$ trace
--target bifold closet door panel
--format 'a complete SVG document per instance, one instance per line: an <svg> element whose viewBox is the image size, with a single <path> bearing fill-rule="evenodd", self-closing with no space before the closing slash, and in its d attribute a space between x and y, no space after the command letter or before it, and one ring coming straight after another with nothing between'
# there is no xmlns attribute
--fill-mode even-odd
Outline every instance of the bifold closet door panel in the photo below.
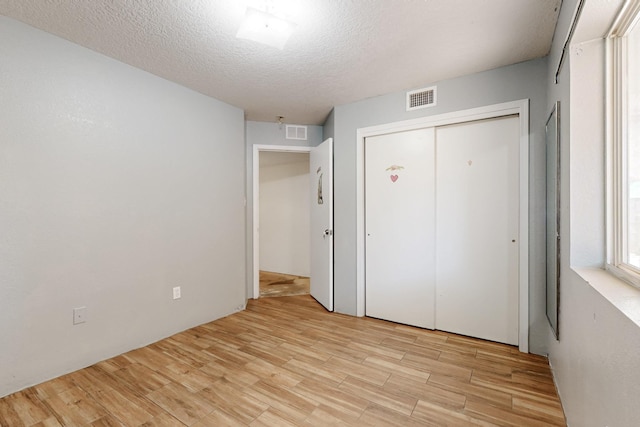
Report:
<svg viewBox="0 0 640 427"><path fill-rule="evenodd" d="M519 130L519 120L517 116L499 118L442 127L436 130L436 207L437 234L436 265L436 329L516 345L518 344L518 304Z"/></svg>
<svg viewBox="0 0 640 427"><path fill-rule="evenodd" d="M429 328L434 328L435 256L435 212L433 203L435 198L434 145L434 129L430 128L366 138L365 143L366 286L365 296L366 315L405 324Z"/></svg>

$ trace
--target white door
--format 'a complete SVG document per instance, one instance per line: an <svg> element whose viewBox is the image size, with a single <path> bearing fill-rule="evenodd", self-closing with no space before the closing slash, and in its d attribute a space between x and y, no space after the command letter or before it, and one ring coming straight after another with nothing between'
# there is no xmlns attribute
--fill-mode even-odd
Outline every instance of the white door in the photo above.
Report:
<svg viewBox="0 0 640 427"><path fill-rule="evenodd" d="M436 329L511 344L518 345L518 271L519 135L519 120L517 116L505 117L441 127L436 130L436 211L437 225L436 274Z"/></svg>
<svg viewBox="0 0 640 427"><path fill-rule="evenodd" d="M366 315L420 327L434 328L435 239L434 194L434 129L430 128L366 138L365 152L366 278L365 299Z"/></svg>
<svg viewBox="0 0 640 427"><path fill-rule="evenodd" d="M310 277L310 294L328 310L333 312L333 178L333 166L332 137L310 150L311 221L310 225L311 235L310 242L311 246Z"/></svg>

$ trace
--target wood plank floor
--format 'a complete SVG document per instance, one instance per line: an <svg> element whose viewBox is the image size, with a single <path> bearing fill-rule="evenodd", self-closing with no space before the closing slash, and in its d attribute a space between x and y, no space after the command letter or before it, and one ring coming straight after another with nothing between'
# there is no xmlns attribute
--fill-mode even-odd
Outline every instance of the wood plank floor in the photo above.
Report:
<svg viewBox="0 0 640 427"><path fill-rule="evenodd" d="M156 343L0 399L0 426L11 426L240 426L359 425L366 426L564 426L565 421L546 358L520 353L513 347L435 331L428 331L378 320L328 313L308 295L250 300L247 310L186 331Z"/></svg>

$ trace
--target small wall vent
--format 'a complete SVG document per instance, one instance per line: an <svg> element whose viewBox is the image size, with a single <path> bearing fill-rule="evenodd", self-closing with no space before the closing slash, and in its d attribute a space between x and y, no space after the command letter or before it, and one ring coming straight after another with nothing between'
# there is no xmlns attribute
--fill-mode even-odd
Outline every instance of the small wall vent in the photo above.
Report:
<svg viewBox="0 0 640 427"><path fill-rule="evenodd" d="M437 101L437 90L436 85L432 87L424 88L411 91L407 92L406 103L406 110L410 111L423 108L435 106Z"/></svg>
<svg viewBox="0 0 640 427"><path fill-rule="evenodd" d="M291 125L286 125L286 139L293 140L307 140L307 126Z"/></svg>

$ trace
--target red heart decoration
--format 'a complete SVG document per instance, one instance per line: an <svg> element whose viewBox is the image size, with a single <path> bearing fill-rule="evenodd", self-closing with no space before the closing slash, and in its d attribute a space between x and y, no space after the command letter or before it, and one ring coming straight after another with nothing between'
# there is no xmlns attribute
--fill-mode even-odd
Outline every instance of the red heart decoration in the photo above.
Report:
<svg viewBox="0 0 640 427"><path fill-rule="evenodd" d="M391 175L390 177L392 182L396 183L395 182L397 181L398 177L398 175Z"/></svg>

